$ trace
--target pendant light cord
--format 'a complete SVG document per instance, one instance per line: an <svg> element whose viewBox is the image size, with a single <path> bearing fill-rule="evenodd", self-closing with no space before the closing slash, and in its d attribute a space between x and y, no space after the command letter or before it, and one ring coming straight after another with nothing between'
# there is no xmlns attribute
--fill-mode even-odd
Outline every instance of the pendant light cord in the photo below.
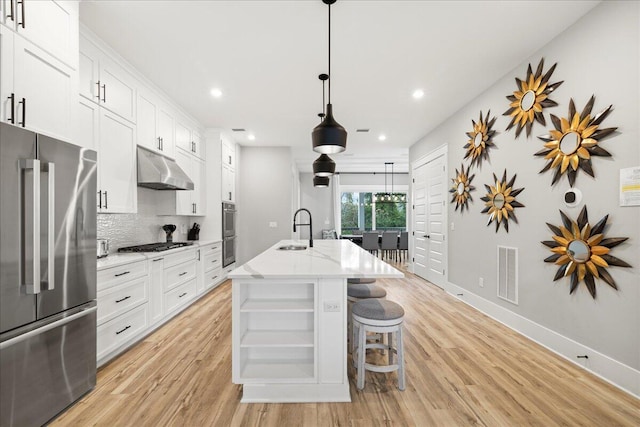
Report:
<svg viewBox="0 0 640 427"><path fill-rule="evenodd" d="M331 3L328 6L328 73L329 77L328 86L328 103L331 104L331 12L330 7L331 9Z"/></svg>

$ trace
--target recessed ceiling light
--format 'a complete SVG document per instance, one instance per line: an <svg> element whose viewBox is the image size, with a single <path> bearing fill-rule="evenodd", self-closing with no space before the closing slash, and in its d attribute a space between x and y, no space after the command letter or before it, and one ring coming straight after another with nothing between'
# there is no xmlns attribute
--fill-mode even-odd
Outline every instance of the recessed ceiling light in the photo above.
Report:
<svg viewBox="0 0 640 427"><path fill-rule="evenodd" d="M222 91L218 88L213 88L210 93L211 93L212 96L216 98L220 98L222 95Z"/></svg>
<svg viewBox="0 0 640 427"><path fill-rule="evenodd" d="M253 134L249 134L248 137L248 139L252 141L255 140L255 135Z"/></svg>
<svg viewBox="0 0 640 427"><path fill-rule="evenodd" d="M380 142L381 141L385 141L386 139L386 135L382 134L380 134L378 138Z"/></svg>
<svg viewBox="0 0 640 427"><path fill-rule="evenodd" d="M424 92L422 89L418 89L414 91L412 95L414 99L420 99L424 96Z"/></svg>

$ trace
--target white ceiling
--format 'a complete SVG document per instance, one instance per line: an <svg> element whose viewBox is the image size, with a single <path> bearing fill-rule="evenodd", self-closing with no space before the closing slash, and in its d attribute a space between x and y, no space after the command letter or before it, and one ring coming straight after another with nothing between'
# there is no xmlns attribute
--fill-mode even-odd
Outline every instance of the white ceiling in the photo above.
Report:
<svg viewBox="0 0 640 427"><path fill-rule="evenodd" d="M346 153L334 156L339 171L384 171L384 161L396 161L396 171L407 170L408 148L444 120L572 24L596 5L599 1L385 1L339 0L332 7L332 98L335 119L349 131ZM317 155L311 149L311 131L319 122L318 114L322 108L322 86L317 75L327 72L327 7L321 0L259 1L84 1L80 5L80 20L205 126L224 129L245 128L247 132L233 134L239 144L255 146L291 146L299 168L306 172ZM220 88L224 95L216 100L209 93L214 86ZM426 95L420 100L412 99L412 91L422 88ZM387 135L386 142L377 141L380 133ZM369 133L356 133L357 128L369 128ZM255 141L248 141L247 133L255 133Z"/></svg>

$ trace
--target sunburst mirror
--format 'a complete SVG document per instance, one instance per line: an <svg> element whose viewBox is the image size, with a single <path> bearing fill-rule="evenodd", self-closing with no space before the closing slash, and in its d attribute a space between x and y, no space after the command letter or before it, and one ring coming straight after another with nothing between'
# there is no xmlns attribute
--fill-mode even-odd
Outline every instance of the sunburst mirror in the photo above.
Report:
<svg viewBox="0 0 640 427"><path fill-rule="evenodd" d="M534 154L538 156L543 156L548 162L540 173L555 168L555 173L552 181L552 185L556 183L563 174L567 175L570 186L573 186L579 169L583 170L592 177L594 176L591 160L593 156L612 156L609 152L600 147L598 143L616 131L617 127L599 129L599 126L612 110L612 104L592 118L591 113L595 100L595 96L592 96L581 113L577 113L573 99L570 99L568 117L559 118L553 115L550 116L555 129L549 131L548 135L537 137L545 142L544 149Z"/></svg>
<svg viewBox="0 0 640 427"><path fill-rule="evenodd" d="M495 221L496 223L496 233L502 224L507 232L509 231L509 219L517 223L517 219L514 209L525 206L516 200L516 196L522 192L525 188L514 189L515 180L517 175L514 175L507 183L507 172L506 168L500 181L493 173L494 182L494 186L485 185L488 194L480 199L485 202L485 208L480 212L489 214L488 226Z"/></svg>
<svg viewBox="0 0 640 427"><path fill-rule="evenodd" d="M595 278L601 279L610 286L617 290L616 283L607 270L611 266L632 267L627 263L609 254L611 249L627 240L629 238L606 238L604 233L608 218L608 214L604 217L593 227L589 224L587 209L585 204L576 221L572 220L560 210L563 225L559 227L546 223L554 234L551 241L542 241L554 254L546 258L544 262L554 262L559 267L553 280L555 281L565 276L570 276L570 294L574 292L580 282L583 281L594 300L596 296Z"/></svg>
<svg viewBox="0 0 640 427"><path fill-rule="evenodd" d="M470 194L476 188L471 183L475 175L468 176L470 167L465 171L464 164L462 164L459 172L456 168L456 177L452 179L453 183L452 188L448 191L453 194L451 201L451 203L455 202L456 204L455 210L457 211L460 206L461 214L465 208L469 209L468 203L473 200Z"/></svg>
<svg viewBox="0 0 640 427"><path fill-rule="evenodd" d="M543 76L544 58L542 58L539 63L535 73L533 73L531 64L528 65L527 74L524 80L516 79L517 90L507 97L510 102L510 107L503 115L513 117L506 129L507 131L516 125L516 137L518 137L524 128L528 137L530 135L534 120L545 126L546 122L543 113L543 108L559 105L548 97L563 81L552 83L548 83L554 71L557 64L554 64Z"/></svg>
<svg viewBox="0 0 640 427"><path fill-rule="evenodd" d="M471 158L471 167L475 164L479 165L483 159L488 161L488 149L496 145L491 141L496 132L492 128L497 118L490 119L490 109L484 119L483 116L482 111L480 111L479 119L477 123L472 119L473 130L470 132L466 132L466 134L470 139L464 147L467 150L464 159Z"/></svg>

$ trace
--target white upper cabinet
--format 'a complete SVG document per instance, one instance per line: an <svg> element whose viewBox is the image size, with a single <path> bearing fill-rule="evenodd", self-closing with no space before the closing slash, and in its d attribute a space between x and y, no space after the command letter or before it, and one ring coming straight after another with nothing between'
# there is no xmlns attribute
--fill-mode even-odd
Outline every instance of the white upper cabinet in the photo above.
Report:
<svg viewBox="0 0 640 427"><path fill-rule="evenodd" d="M236 163L236 157L235 142L230 140L229 138L224 135L221 135L222 158L221 158L222 164L235 171Z"/></svg>
<svg viewBox="0 0 640 427"><path fill-rule="evenodd" d="M79 83L80 94L130 121L135 123L136 115L136 84L133 77L89 40L81 34L80 38Z"/></svg>
<svg viewBox="0 0 640 427"><path fill-rule="evenodd" d="M135 213L137 208L137 192L135 126L123 119L83 97L76 95L79 99L77 110L77 125L74 137L78 144L86 148L95 149L98 153L97 193L97 213Z"/></svg>
<svg viewBox="0 0 640 427"><path fill-rule="evenodd" d="M174 157L174 121L173 117L156 98L149 94L141 92L138 93L137 108L137 140L138 144L172 158Z"/></svg>
<svg viewBox="0 0 640 427"><path fill-rule="evenodd" d="M33 43L0 25L0 98L2 102L1 120L5 122L56 138L68 141L72 141L72 110L76 104L76 96L77 73L63 62Z"/></svg>
<svg viewBox="0 0 640 427"><path fill-rule="evenodd" d="M197 131L195 126L186 124L183 120L177 118L175 125L176 134L175 135L175 141L176 147L188 152L193 155L204 160L205 156L204 145L200 133Z"/></svg>
<svg viewBox="0 0 640 427"><path fill-rule="evenodd" d="M78 63L78 1L46 0L0 0L2 11L2 22L11 29L73 69L77 69Z"/></svg>
<svg viewBox="0 0 640 427"><path fill-rule="evenodd" d="M176 191L176 215L191 215L198 216L206 214L205 208L206 196L205 172L204 161L193 156L182 150L176 150L176 162L181 167L194 183L194 190L184 190Z"/></svg>

